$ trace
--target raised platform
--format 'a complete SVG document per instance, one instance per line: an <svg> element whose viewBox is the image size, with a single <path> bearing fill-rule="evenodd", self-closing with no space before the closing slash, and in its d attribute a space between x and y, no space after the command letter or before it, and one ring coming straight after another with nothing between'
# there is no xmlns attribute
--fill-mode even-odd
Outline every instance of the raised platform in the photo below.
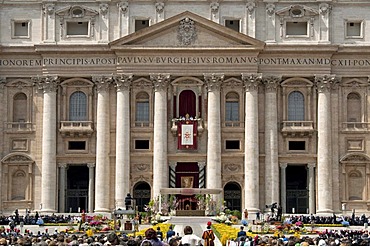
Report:
<svg viewBox="0 0 370 247"><path fill-rule="evenodd" d="M176 210L176 216L205 216L205 210Z"/></svg>

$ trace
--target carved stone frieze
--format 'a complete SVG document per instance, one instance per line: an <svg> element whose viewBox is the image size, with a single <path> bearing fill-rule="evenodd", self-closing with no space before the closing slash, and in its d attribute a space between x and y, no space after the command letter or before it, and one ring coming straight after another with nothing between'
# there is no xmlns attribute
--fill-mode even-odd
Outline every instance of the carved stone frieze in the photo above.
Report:
<svg viewBox="0 0 370 247"><path fill-rule="evenodd" d="M17 154L18 155L13 155L9 157L4 160L3 159L3 163L23 163L27 162L25 163L33 162L33 160L28 157L23 155Z"/></svg>
<svg viewBox="0 0 370 247"><path fill-rule="evenodd" d="M106 16L106 13L107 15L109 9L109 5L105 3L103 3L99 5L100 12L102 16Z"/></svg>
<svg viewBox="0 0 370 247"><path fill-rule="evenodd" d="M219 3L217 2L211 2L210 5L210 7L212 14L217 14L217 13L219 10Z"/></svg>
<svg viewBox="0 0 370 247"><path fill-rule="evenodd" d="M327 3L321 3L319 6L320 13L323 15L325 15L329 13L330 13L330 12L332 8L330 7L332 6Z"/></svg>
<svg viewBox="0 0 370 247"><path fill-rule="evenodd" d="M225 164L224 167L224 171L226 172L237 173L241 172L241 165L239 164L229 163L231 164Z"/></svg>
<svg viewBox="0 0 370 247"><path fill-rule="evenodd" d="M150 171L150 165L148 164L134 164L134 171L141 172L145 172Z"/></svg>

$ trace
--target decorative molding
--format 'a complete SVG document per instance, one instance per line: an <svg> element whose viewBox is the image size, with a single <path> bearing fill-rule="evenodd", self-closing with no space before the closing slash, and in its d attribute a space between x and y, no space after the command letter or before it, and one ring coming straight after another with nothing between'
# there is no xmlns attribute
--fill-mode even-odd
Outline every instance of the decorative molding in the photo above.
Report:
<svg viewBox="0 0 370 247"><path fill-rule="evenodd" d="M138 172L146 172L150 170L150 165L148 164L134 164L134 168L135 168L134 170Z"/></svg>
<svg viewBox="0 0 370 247"><path fill-rule="evenodd" d="M275 12L275 4L269 3L266 5L266 11L269 16L272 16Z"/></svg>
<svg viewBox="0 0 370 247"><path fill-rule="evenodd" d="M40 76L32 77L31 80L37 85L39 90L43 90L43 94L44 93L56 92L57 90L58 85L60 81L60 79L58 76L54 76L49 75L45 76Z"/></svg>
<svg viewBox="0 0 370 247"><path fill-rule="evenodd" d="M327 3L321 3L319 6L320 14L324 15L329 14L332 8L331 5L330 5Z"/></svg>
<svg viewBox="0 0 370 247"><path fill-rule="evenodd" d="M157 13L159 14L163 13L165 5L163 2L159 2L155 3L155 8Z"/></svg>
<svg viewBox="0 0 370 247"><path fill-rule="evenodd" d="M159 73L157 74L150 74L150 78L153 83L154 89L156 91L163 91L167 90L170 80L170 74L166 73Z"/></svg>
<svg viewBox="0 0 370 247"><path fill-rule="evenodd" d="M280 169L284 169L284 171L287 167L287 163L280 163Z"/></svg>
<svg viewBox="0 0 370 247"><path fill-rule="evenodd" d="M256 3L253 1L249 1L246 3L246 7L247 9L249 14L251 15L254 11L256 7Z"/></svg>
<svg viewBox="0 0 370 247"><path fill-rule="evenodd" d="M237 164L229 163L231 164L226 164L224 165L224 169L226 172L237 173L241 171L241 165Z"/></svg>
<svg viewBox="0 0 370 247"><path fill-rule="evenodd" d="M276 92L278 87L281 80L281 77L277 76L271 76L273 75L269 76L263 77L263 82L265 86L266 92Z"/></svg>
<svg viewBox="0 0 370 247"><path fill-rule="evenodd" d="M43 10L44 14L46 14L50 16L54 14L55 12L55 4L50 4L50 3L48 4L44 4L43 6Z"/></svg>
<svg viewBox="0 0 370 247"><path fill-rule="evenodd" d="M262 79L262 75L261 73L255 74L244 74L243 72L242 76L242 80L244 84L244 87L246 92L254 91L258 91L259 86L261 83Z"/></svg>
<svg viewBox="0 0 370 247"><path fill-rule="evenodd" d="M204 78L206 85L207 83L207 88L208 92L217 91L219 91L222 83L223 83L224 78L224 74L222 73L206 73L208 74L204 74Z"/></svg>
<svg viewBox="0 0 370 247"><path fill-rule="evenodd" d="M181 20L178 28L178 32L177 36L179 41L181 45L185 45L186 46L190 45L196 40L197 36L197 32L195 24L195 22L188 17L182 20Z"/></svg>
<svg viewBox="0 0 370 247"><path fill-rule="evenodd" d="M117 3L117 5L120 10L123 14L126 14L128 12L129 6L129 2L127 1L124 1Z"/></svg>
<svg viewBox="0 0 370 247"><path fill-rule="evenodd" d="M99 5L99 7L101 15L105 17L108 12L109 8L109 5L105 3L103 3Z"/></svg>
<svg viewBox="0 0 370 247"><path fill-rule="evenodd" d="M321 93L330 92L330 91L337 82L338 84L339 79L334 75L315 75L315 81L317 89L318 92Z"/></svg>
<svg viewBox="0 0 370 247"><path fill-rule="evenodd" d="M113 76L94 76L93 78L92 76L92 81L95 83L97 91L100 92L107 92L109 89L110 84L113 82Z"/></svg>
<svg viewBox="0 0 370 247"><path fill-rule="evenodd" d="M211 2L210 5L211 13L213 14L217 14L217 13L219 10L219 3L217 2Z"/></svg>
<svg viewBox="0 0 370 247"><path fill-rule="evenodd" d="M118 76L117 75L114 79L116 83L115 87L117 88L117 92L121 91L125 91L130 90L132 83L133 78L133 74L129 73L127 74L122 74Z"/></svg>
<svg viewBox="0 0 370 247"><path fill-rule="evenodd" d="M58 167L64 169L65 169L69 166L65 163L58 163Z"/></svg>
<svg viewBox="0 0 370 247"><path fill-rule="evenodd" d="M34 162L31 158L25 155L19 154L10 154L10 155L2 160L2 163L27 163Z"/></svg>
<svg viewBox="0 0 370 247"><path fill-rule="evenodd" d="M92 169L96 167L96 164L94 163L87 163L87 167L90 169Z"/></svg>

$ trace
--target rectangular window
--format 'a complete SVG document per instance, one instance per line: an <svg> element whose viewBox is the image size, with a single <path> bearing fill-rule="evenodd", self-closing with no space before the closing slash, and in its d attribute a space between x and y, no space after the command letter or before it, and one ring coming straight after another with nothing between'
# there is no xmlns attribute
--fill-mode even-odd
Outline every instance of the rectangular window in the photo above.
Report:
<svg viewBox="0 0 370 247"><path fill-rule="evenodd" d="M227 101L225 107L225 121L239 121L239 102L229 101Z"/></svg>
<svg viewBox="0 0 370 247"><path fill-rule="evenodd" d="M286 36L308 36L308 23L306 22L286 22Z"/></svg>
<svg viewBox="0 0 370 247"><path fill-rule="evenodd" d="M240 20L234 19L232 20L225 20L225 26L235 31L240 32Z"/></svg>
<svg viewBox="0 0 370 247"><path fill-rule="evenodd" d="M347 21L346 24L346 38L363 38L363 22L361 21Z"/></svg>
<svg viewBox="0 0 370 247"><path fill-rule="evenodd" d="M225 147L226 150L240 150L240 141L238 140L226 140Z"/></svg>
<svg viewBox="0 0 370 247"><path fill-rule="evenodd" d="M291 151L302 151L306 150L305 145L305 141L288 141L289 145L288 149Z"/></svg>
<svg viewBox="0 0 370 247"><path fill-rule="evenodd" d="M88 30L89 22L85 21L80 21L82 22L67 22L66 29L66 35L69 36L88 36L89 34Z"/></svg>
<svg viewBox="0 0 370 247"><path fill-rule="evenodd" d="M82 151L86 150L86 141L69 141L68 144L68 150L72 150L74 151L79 150L77 151Z"/></svg>
<svg viewBox="0 0 370 247"><path fill-rule="evenodd" d="M148 123L149 121L149 102L145 101L147 102L137 102L136 105L136 122L144 122Z"/></svg>
<svg viewBox="0 0 370 247"><path fill-rule="evenodd" d="M135 140L135 149L142 150L149 150L149 140Z"/></svg>
<svg viewBox="0 0 370 247"><path fill-rule="evenodd" d="M135 20L135 32L147 27L149 27L149 20L145 19L147 20Z"/></svg>
<svg viewBox="0 0 370 247"><path fill-rule="evenodd" d="M30 38L30 21L12 21L12 38Z"/></svg>

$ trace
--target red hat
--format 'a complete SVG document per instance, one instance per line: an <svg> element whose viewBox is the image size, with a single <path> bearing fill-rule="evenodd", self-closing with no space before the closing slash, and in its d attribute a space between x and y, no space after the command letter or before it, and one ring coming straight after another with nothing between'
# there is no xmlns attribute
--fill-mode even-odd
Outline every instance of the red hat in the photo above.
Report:
<svg viewBox="0 0 370 247"><path fill-rule="evenodd" d="M211 226L212 223L209 221L207 222L207 226Z"/></svg>

